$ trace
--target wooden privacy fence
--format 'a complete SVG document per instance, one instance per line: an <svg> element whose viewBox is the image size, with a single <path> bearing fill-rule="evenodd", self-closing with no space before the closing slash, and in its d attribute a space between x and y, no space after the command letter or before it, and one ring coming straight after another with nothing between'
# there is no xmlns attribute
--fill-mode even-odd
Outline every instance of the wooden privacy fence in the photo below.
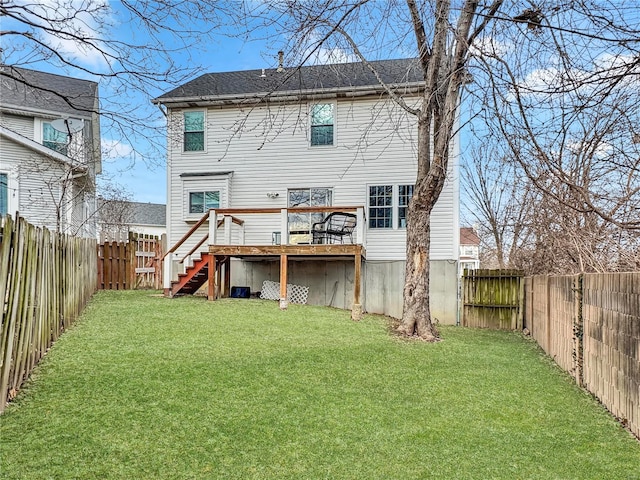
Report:
<svg viewBox="0 0 640 480"><path fill-rule="evenodd" d="M639 438L640 431L640 272L630 273L584 274L569 276L534 276L525 279L525 301L524 324L538 344L565 370L571 374L579 385L584 387L593 394Z"/></svg>
<svg viewBox="0 0 640 480"><path fill-rule="evenodd" d="M462 325L470 327L482 327L504 329L522 329L522 304L523 272L515 270L480 270L465 270L463 277L462 292Z"/></svg>
<svg viewBox="0 0 640 480"><path fill-rule="evenodd" d="M164 235L160 237L130 233L128 242L105 242L97 246L98 264L98 288L110 290L145 289L161 289L163 277L162 272L163 264L161 260L164 253L166 240Z"/></svg>
<svg viewBox="0 0 640 480"><path fill-rule="evenodd" d="M96 288L95 240L66 236L30 225L21 217L14 222L10 216L0 217L0 293L2 301L2 314L0 346L0 413L4 410L6 402L14 397L35 366L57 338L73 323Z"/></svg>

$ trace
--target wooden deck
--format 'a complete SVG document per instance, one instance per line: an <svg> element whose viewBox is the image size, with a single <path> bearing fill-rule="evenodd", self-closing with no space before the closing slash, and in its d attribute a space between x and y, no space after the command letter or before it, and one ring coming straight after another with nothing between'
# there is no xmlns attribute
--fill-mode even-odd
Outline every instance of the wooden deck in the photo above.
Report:
<svg viewBox="0 0 640 480"><path fill-rule="evenodd" d="M309 259L320 260L330 258L337 258L354 259L354 292L352 312L352 319L359 320L362 316L361 293L361 271L362 261L365 257L365 248L359 244L308 244L286 245L262 245L258 246L242 245L209 245L209 253L213 258L213 264L219 261L224 264L224 275L220 269L214 275L213 268L210 271L208 299L213 300L218 296L214 289L214 285L225 285L223 296L228 296L228 287L230 283L230 268L229 259L234 257L246 260L261 260L271 258L280 260L280 309L287 309L287 295L288 261L292 257L298 260Z"/></svg>
<svg viewBox="0 0 640 480"><path fill-rule="evenodd" d="M364 259L366 255L365 249L362 245L354 244L298 244L296 245L211 245L209 247L209 253L218 256L227 256L239 258L254 257L271 257L284 255L302 257L309 257L319 259L318 257L340 257L351 258L355 256L359 256Z"/></svg>

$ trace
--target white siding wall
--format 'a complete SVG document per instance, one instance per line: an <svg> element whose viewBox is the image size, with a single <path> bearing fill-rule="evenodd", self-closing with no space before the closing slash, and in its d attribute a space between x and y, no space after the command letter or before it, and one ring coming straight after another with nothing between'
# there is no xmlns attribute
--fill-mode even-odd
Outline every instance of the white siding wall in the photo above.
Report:
<svg viewBox="0 0 640 480"><path fill-rule="evenodd" d="M34 135L34 117L13 115L4 113L0 113L0 125L10 129L19 134L32 140L35 140Z"/></svg>
<svg viewBox="0 0 640 480"><path fill-rule="evenodd" d="M17 202L13 204L20 214L33 224L39 226L44 226L52 230L56 230L57 220L55 205L59 205L62 192L60 179L64 177L64 170L61 165L24 147L2 137L0 141L0 170L6 170L11 171L15 182L10 181L10 195L17 194L18 198ZM12 215L16 212L11 210Z"/></svg>
<svg viewBox="0 0 640 480"><path fill-rule="evenodd" d="M171 111L169 130L169 245L175 243L192 225L185 221L186 186L194 177L180 177L181 173L234 172L228 180L230 191L223 193L224 205L234 208L287 207L287 188L316 187L333 187L333 205L367 206L367 185L414 184L417 170L414 121L387 101L369 100L338 100L335 133L336 147L309 147L307 118L308 104L281 106L241 111L237 108L210 108L206 110L206 152L182 152L181 110ZM457 178L453 177L447 184L432 215L432 260L457 258ZM402 260L405 255L405 230L367 230L367 260ZM270 244L272 232L281 230L279 214L262 218L246 215L246 244ZM221 177L198 177L198 187L219 188ZM195 238L180 251L187 251L199 238ZM267 198L267 192L276 192L280 195L274 199Z"/></svg>

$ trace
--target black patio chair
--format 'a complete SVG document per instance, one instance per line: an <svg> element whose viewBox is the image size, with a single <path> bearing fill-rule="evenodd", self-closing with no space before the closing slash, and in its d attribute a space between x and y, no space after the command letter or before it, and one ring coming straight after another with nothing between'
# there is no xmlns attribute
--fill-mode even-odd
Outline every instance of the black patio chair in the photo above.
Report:
<svg viewBox="0 0 640 480"><path fill-rule="evenodd" d="M312 225L313 244L328 244L345 243L345 238L349 239L350 243L354 244L353 237L353 233L355 229L358 217L354 214L342 212L333 212L328 215L321 222L317 222Z"/></svg>

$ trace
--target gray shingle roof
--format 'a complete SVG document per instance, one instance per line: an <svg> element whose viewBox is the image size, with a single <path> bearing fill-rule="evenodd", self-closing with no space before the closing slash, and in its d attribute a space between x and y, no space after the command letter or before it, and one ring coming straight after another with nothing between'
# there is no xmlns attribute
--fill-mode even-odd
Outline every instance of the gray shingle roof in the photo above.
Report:
<svg viewBox="0 0 640 480"><path fill-rule="evenodd" d="M96 82L32 70L2 65L0 69L0 105L7 107L24 108L30 110L53 112L88 118L96 108L96 100L98 92L98 86Z"/></svg>
<svg viewBox="0 0 640 480"><path fill-rule="evenodd" d="M133 209L132 224L147 225L166 226L166 205L164 204L145 203L137 202L131 202Z"/></svg>
<svg viewBox="0 0 640 480"><path fill-rule="evenodd" d="M285 72L279 72L275 69L265 69L263 77L263 69L204 74L197 78L158 97L154 102L159 103L168 103L174 100L197 99L223 97L253 97L272 92L276 94L286 92L315 91L323 92L348 89L359 89L364 87L379 88L379 82L367 66L358 62L337 64L305 66L298 68L285 68ZM422 74L416 59L401 59L371 62L383 81L390 85L401 85L414 84L423 82Z"/></svg>

